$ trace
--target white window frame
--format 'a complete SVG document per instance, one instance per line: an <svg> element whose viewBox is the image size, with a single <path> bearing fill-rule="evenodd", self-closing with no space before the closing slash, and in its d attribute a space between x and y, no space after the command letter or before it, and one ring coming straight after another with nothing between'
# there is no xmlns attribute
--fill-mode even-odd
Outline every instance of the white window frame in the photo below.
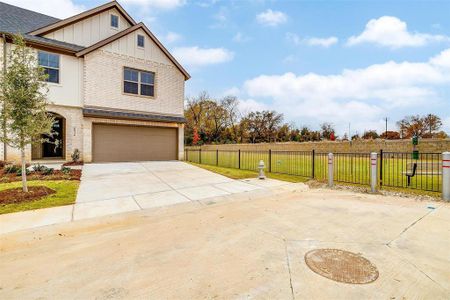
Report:
<svg viewBox="0 0 450 300"><path fill-rule="evenodd" d="M48 81L48 77L47 80L44 82L47 82L49 84L60 85L61 83L61 55L59 54L46 51L38 50L38 55L39 57L39 53L44 53L53 55L57 56L58 60L58 68L48 66L44 66L39 64L39 66L45 69L50 69L59 71L58 72L58 81L56 82Z"/></svg>
<svg viewBox="0 0 450 300"><path fill-rule="evenodd" d="M120 24L120 20L119 16L113 13L111 13L110 16L110 27L115 30L119 30ZM112 24L112 20L113 16L117 18L117 27L114 27Z"/></svg>
<svg viewBox="0 0 450 300"><path fill-rule="evenodd" d="M138 49L139 48L143 48L141 49L145 48L145 36L140 34L137 34L136 41ZM139 37L142 37L143 41L143 46L140 46L139 43Z"/></svg>

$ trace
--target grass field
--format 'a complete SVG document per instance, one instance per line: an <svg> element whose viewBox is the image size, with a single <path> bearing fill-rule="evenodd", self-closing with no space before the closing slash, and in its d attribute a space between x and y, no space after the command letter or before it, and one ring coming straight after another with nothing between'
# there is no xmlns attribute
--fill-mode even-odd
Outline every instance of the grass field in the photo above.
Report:
<svg viewBox="0 0 450 300"><path fill-rule="evenodd" d="M0 214L44 208L73 204L75 201L79 184L79 181L73 180L49 181L29 181L27 186L45 186L56 191L56 193L42 198L38 200L29 202L1 205L0 206ZM0 183L0 191L2 190L21 187L21 182L14 182L10 183Z"/></svg>
<svg viewBox="0 0 450 300"><path fill-rule="evenodd" d="M328 180L328 153L316 153L313 157L311 152L288 151L272 151L269 155L268 151L218 151L213 150L207 151L200 151L194 150L186 152L186 160L198 164L253 171L257 171L259 161L263 159L267 171L273 174L277 173L298 176L320 180ZM382 163L378 160L377 177L385 186L407 189L414 189L435 192L440 192L442 188L442 171L440 154L421 154L418 160L413 160L410 153L384 153ZM334 178L335 182L370 185L370 153L336 153L334 157ZM406 174L411 173L415 162L417 166L416 174L411 179L409 187ZM381 166L383 170L382 178L380 178Z"/></svg>
<svg viewBox="0 0 450 300"><path fill-rule="evenodd" d="M192 163L191 164L202 168L222 175L234 179L241 179L254 178L258 176L258 172L254 171L238 169L222 167ZM273 173L266 172L265 174L268 178L280 180L294 183L299 182L305 182L309 180L308 178L299 176L285 174Z"/></svg>

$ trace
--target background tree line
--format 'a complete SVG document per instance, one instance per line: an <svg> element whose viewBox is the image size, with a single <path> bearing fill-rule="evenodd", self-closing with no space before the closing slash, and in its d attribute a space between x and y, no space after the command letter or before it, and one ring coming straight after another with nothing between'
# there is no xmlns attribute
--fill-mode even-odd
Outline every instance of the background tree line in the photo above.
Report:
<svg viewBox="0 0 450 300"><path fill-rule="evenodd" d="M185 131L185 141L187 145L219 144L232 143L254 143L287 142L291 141L298 142L328 140L349 140L347 133L340 137L335 136L335 130L332 123L324 123L320 125L320 130L313 130L306 126L299 128L292 124L284 122L283 114L273 111L254 111L242 114L239 109L239 101L236 97L228 96L218 100L212 98L204 91L199 96L187 99L185 110L185 116L187 120ZM351 136L351 140L360 139L391 139L410 138L414 135L424 138L447 138L446 132L440 130L442 126L442 120L436 115L429 114L424 116L407 116L396 123L400 131L387 131L379 135L376 130L365 131L362 135L356 134Z"/></svg>

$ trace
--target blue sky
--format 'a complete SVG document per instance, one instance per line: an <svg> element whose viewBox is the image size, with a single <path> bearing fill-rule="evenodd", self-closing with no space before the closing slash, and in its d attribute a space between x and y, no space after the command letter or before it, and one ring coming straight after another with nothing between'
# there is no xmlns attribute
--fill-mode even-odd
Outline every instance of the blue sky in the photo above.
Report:
<svg viewBox="0 0 450 300"><path fill-rule="evenodd" d="M321 122L332 122L340 134L346 132L351 122L351 133L372 129L383 130L385 117L389 117L389 127L394 129L395 121L408 114L436 113L445 121L445 131L450 132L450 49L450 5L450 1L296 1L266 0L232 1L210 0L121 0L120 2L137 21L143 21L186 67L193 77L186 84L186 96L194 96L203 90L218 98L229 94L236 95L241 101L241 111L246 112L257 109L274 109L285 114L285 121L317 128ZM104 3L103 1L65 0L43 0L39 1L23 0L8 0L8 2L52 15L62 17Z"/></svg>

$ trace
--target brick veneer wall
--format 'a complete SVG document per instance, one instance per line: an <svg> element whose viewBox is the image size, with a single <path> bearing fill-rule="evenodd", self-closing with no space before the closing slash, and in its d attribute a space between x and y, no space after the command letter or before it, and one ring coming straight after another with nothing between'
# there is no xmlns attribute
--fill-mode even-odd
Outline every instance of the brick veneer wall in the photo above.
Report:
<svg viewBox="0 0 450 300"><path fill-rule="evenodd" d="M218 149L223 150L270 150L268 149L277 150L308 151L325 152L343 153L348 152L365 153L382 150L388 152L412 152L412 145L410 140L390 140L386 141L382 140L362 140L360 141L348 141L338 142L322 141L324 142L284 143L240 144L212 145L201 146L201 149L206 150L214 150ZM421 153L441 153L445 151L450 151L450 139L423 139L419 141L418 149ZM185 147L188 149L195 149L200 147Z"/></svg>
<svg viewBox="0 0 450 300"><path fill-rule="evenodd" d="M65 161L71 161L71 155L75 149L82 151L83 147L83 136L82 123L83 117L81 108L55 105L51 105L47 108L49 112L57 113L58 114L65 118ZM6 160L12 162L20 162L20 150L14 148L8 147ZM32 151L31 147L27 147L26 152L26 158L29 162L32 158ZM36 159L38 160L41 158L37 157Z"/></svg>
<svg viewBox="0 0 450 300"><path fill-rule="evenodd" d="M103 50L98 50L85 56L84 71L84 105L89 106L115 108L125 110L161 113L161 114L182 116L184 112L184 75L174 66L120 54L110 52ZM155 98L144 97L129 95L123 93L123 67L128 67L143 70L153 71L156 75L155 82Z"/></svg>

